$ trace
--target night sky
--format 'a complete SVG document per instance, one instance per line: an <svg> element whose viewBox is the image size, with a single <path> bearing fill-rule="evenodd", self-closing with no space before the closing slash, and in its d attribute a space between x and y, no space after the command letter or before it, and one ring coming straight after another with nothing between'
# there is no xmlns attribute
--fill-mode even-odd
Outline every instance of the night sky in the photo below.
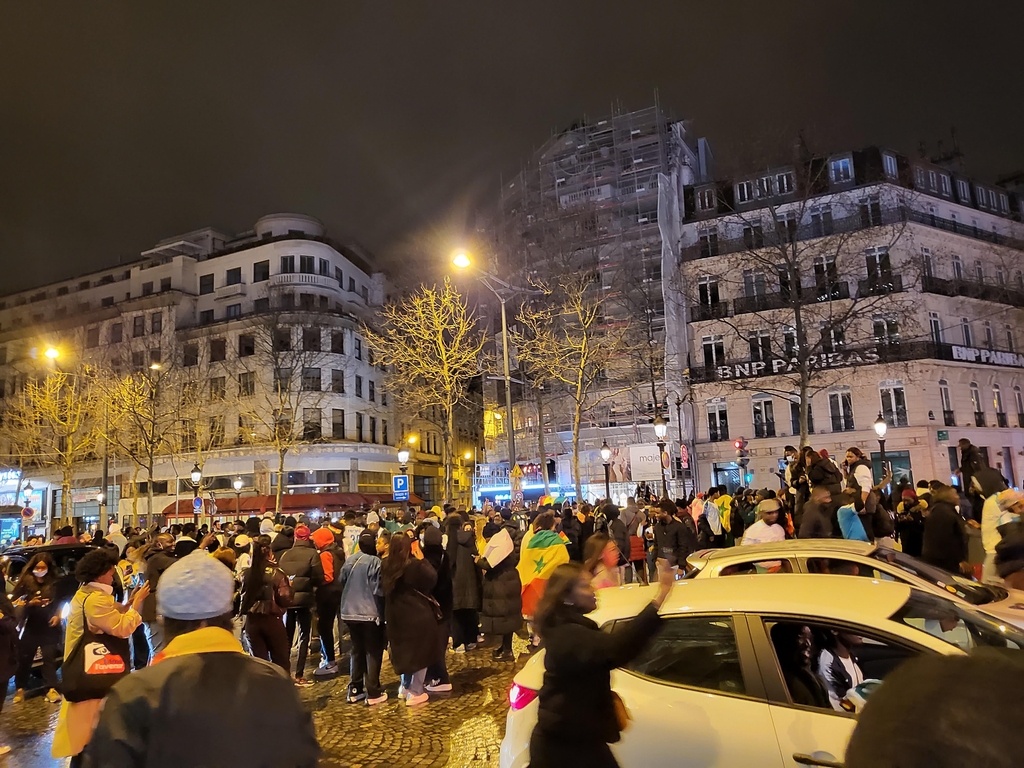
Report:
<svg viewBox="0 0 1024 768"><path fill-rule="evenodd" d="M1019 3L810 2L739 3L563 1L436 2L178 2L5 2L0 43L0 294L130 259L162 238L210 225L235 234L269 212L294 211L318 216L334 236L361 241L393 269L412 254L424 269L440 263L473 223L472 213L494 196L501 180L556 130L583 115L602 116L614 105L636 110L658 99L672 117L693 119L697 132L709 138L720 166L735 157L755 157L763 144L781 144L802 128L816 151L879 142L913 154L923 139L932 149L955 125L969 172L988 179L1024 167L1024 60L1020 57L1024 9Z"/></svg>

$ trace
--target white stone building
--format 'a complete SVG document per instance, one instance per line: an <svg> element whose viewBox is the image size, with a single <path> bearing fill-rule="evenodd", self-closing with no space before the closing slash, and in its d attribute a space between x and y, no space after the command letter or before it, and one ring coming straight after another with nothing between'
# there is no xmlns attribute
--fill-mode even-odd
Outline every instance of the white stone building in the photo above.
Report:
<svg viewBox="0 0 1024 768"><path fill-rule="evenodd" d="M810 359L808 444L842 458L849 445L871 454L880 476L879 447L873 425L880 414L888 424L885 451L897 475L948 481L958 462L957 439L969 438L1015 486L1024 476L1024 236L1022 201L1010 189L970 179L950 164L906 157L887 149L871 148L810 158L727 181L689 185L670 175L662 178L662 207L678 209L672 220L662 216L666 328L666 381L668 398L683 400L684 441L699 485L775 487L785 444L800 445L798 360L797 305ZM750 466L741 471L733 441L747 439Z"/></svg>

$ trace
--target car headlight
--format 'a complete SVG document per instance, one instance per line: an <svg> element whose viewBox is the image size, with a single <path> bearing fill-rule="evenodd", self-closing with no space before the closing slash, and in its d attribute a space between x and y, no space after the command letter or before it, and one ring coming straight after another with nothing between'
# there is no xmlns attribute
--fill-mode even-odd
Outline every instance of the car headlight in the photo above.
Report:
<svg viewBox="0 0 1024 768"><path fill-rule="evenodd" d="M70 612L71 607L70 602L63 604L60 614L62 620L66 621Z"/></svg>

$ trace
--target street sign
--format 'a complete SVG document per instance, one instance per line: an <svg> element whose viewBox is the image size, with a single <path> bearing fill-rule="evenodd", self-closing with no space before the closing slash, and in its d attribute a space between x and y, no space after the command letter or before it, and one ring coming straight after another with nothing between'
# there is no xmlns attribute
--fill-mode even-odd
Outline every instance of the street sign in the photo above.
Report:
<svg viewBox="0 0 1024 768"><path fill-rule="evenodd" d="M948 430L937 430L937 438L939 443L948 442L949 440L949 434Z"/></svg>
<svg viewBox="0 0 1024 768"><path fill-rule="evenodd" d="M202 498L197 496L193 500L193 507L196 512L202 511L203 506L203 502Z"/></svg>
<svg viewBox="0 0 1024 768"><path fill-rule="evenodd" d="M510 477L516 477L520 478L523 477L523 471L518 463L515 463L510 473Z"/></svg>
<svg viewBox="0 0 1024 768"><path fill-rule="evenodd" d="M34 515L34 510L30 507L24 507L21 513L23 518L27 519L31 519Z"/></svg>
<svg viewBox="0 0 1024 768"><path fill-rule="evenodd" d="M401 474L403 475L394 475L392 479L393 493L393 499L396 501L408 501L410 497L409 490L409 475Z"/></svg>
<svg viewBox="0 0 1024 768"><path fill-rule="evenodd" d="M689 462L688 447L684 444L680 444L680 449L681 467L684 469L689 469Z"/></svg>

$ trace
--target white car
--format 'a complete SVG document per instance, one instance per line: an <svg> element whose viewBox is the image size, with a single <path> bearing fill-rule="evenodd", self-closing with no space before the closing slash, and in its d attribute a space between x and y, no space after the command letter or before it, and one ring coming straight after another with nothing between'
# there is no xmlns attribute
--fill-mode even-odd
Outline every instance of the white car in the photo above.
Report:
<svg viewBox="0 0 1024 768"><path fill-rule="evenodd" d="M759 573L801 573L855 576L906 583L913 587L971 604L998 619L1024 629L1024 593L996 585L980 583L931 565L898 551L864 542L839 539L797 539L782 542L697 551L687 559L688 571L687 578L700 579Z"/></svg>
<svg viewBox="0 0 1024 768"><path fill-rule="evenodd" d="M611 687L621 696L633 719L612 750L623 768L670 766L685 768L795 768L799 766L840 766L856 717L842 710L814 706L791 698L776 646L790 631L807 625L820 638L835 630L863 638L856 658L866 679L884 679L899 663L921 654L959 655L979 645L1024 649L1024 633L997 622L971 607L893 582L837 576L781 575L678 581L662 608L664 626L641 655L625 668L612 670ZM544 676L544 650L539 651L515 677L509 694L510 706L500 756L500 768L525 768L529 762L529 740L538 716L538 695ZM599 608L590 615L605 631L636 616L653 596L655 587L628 586L598 591Z"/></svg>

